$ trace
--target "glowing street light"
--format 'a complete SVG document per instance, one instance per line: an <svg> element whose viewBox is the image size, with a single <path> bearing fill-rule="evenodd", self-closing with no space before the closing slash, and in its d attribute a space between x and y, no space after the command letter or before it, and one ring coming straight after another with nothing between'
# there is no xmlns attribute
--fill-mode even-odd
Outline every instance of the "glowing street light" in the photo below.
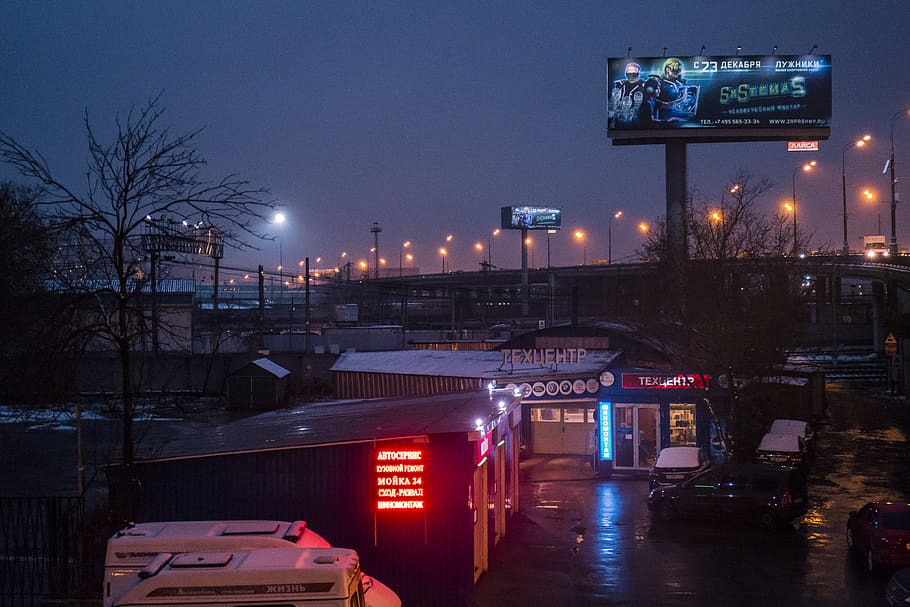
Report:
<svg viewBox="0 0 910 607"><path fill-rule="evenodd" d="M875 203L875 193L869 189L865 189L863 192L863 196L871 203ZM882 234L881 219L881 210L880 205L877 204L878 210L878 222L877 220L878 229L877 234Z"/></svg>
<svg viewBox="0 0 910 607"><path fill-rule="evenodd" d="M862 147L871 139L871 135L866 134L859 139L849 143L842 148L842 188L843 210L843 254L849 254L849 248L847 224L847 208L846 185L845 157L848 150L854 147Z"/></svg>
<svg viewBox="0 0 910 607"><path fill-rule="evenodd" d="M280 273L283 266L283 245L281 237L281 233L279 230L277 237L279 245L279 264L278 269ZM282 225L286 222L286 216L283 212L279 212L274 215L273 222L280 227Z"/></svg>
<svg viewBox="0 0 910 607"><path fill-rule="evenodd" d="M399 276L401 277L403 274L403 262L404 250L410 248L412 242L408 240L402 243L399 252Z"/></svg>
<svg viewBox="0 0 910 607"><path fill-rule="evenodd" d="M583 261L582 266L586 265L586 235L584 231L579 229L574 232L574 237L578 242L582 243L583 249Z"/></svg>
<svg viewBox="0 0 910 607"><path fill-rule="evenodd" d="M794 169L792 183L792 204L793 224L793 255L796 256L798 252L797 210L796 176L800 171L805 172L809 172L817 165L817 161L812 161L805 164L800 168Z"/></svg>
<svg viewBox="0 0 910 607"><path fill-rule="evenodd" d="M448 253L446 248L444 247L440 247L439 250L439 254L441 255L442 261L442 273L445 274L446 270L446 258Z"/></svg>
<svg viewBox="0 0 910 607"><path fill-rule="evenodd" d="M480 241L474 243L474 247L475 251L477 251L480 257L480 261L479 263L482 269L483 268L484 254L483 255L484 250L484 246Z"/></svg>
<svg viewBox="0 0 910 607"><path fill-rule="evenodd" d="M614 219L619 219L623 216L623 211L619 210L611 214L608 221L608 257L607 261L608 265L612 263L612 223Z"/></svg>
<svg viewBox="0 0 910 607"><path fill-rule="evenodd" d="M499 235L501 231L499 228L495 228L488 236L487 261L491 271L493 266L492 261L492 238Z"/></svg>

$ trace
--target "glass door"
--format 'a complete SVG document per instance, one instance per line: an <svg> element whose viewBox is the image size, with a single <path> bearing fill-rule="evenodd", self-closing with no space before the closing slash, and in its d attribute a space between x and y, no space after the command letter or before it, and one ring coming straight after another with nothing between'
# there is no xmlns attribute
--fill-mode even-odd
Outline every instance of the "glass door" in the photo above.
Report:
<svg viewBox="0 0 910 607"><path fill-rule="evenodd" d="M615 431L614 438L615 442L614 469L648 470L653 464L660 447L659 440L659 404L615 404L613 418Z"/></svg>

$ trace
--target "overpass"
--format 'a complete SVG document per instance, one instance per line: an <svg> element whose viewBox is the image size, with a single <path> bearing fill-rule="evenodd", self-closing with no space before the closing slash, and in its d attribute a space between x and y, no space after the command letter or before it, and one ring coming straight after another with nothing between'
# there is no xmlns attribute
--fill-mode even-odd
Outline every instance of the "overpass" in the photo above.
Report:
<svg viewBox="0 0 910 607"><path fill-rule="evenodd" d="M429 328L450 330L454 333L506 324L526 329L607 320L640 321L668 316L666 273L657 262L536 268L528 268L526 284L521 269L409 275L349 281L328 281L320 283L319 290L336 293L327 300L358 305L360 322L398 323L409 329ZM885 263L869 260L860 255L816 255L801 257L744 258L722 262L689 260L686 269L688 279L721 262L725 272L741 276L785 276L791 293L801 294L808 345L820 347L859 344L881 352L887 328L899 320L910 303L907 294L910 283L910 257L896 257Z"/></svg>

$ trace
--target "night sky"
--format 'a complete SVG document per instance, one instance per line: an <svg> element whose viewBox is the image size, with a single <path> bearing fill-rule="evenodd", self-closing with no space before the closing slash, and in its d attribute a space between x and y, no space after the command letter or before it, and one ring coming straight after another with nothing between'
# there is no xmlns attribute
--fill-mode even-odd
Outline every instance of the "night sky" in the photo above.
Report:
<svg viewBox="0 0 910 607"><path fill-rule="evenodd" d="M867 148L846 151L849 239L857 247L860 235L876 233L879 206L862 201L859 191L869 186L889 201L887 176L882 174L893 114L910 106L907 33L910 28L910 4L905 0L818 2L426 2L52 2L5 0L0 8L0 129L47 158L54 173L83 192L86 152L84 111L103 138L109 138L114 117L162 92L166 123L175 134L204 127L197 146L210 163L205 176L214 179L235 172L270 191L288 209L280 240L285 266L305 256L323 258L322 267L335 265L342 250L355 260L368 258L374 221L381 225L380 254L397 269L401 242L412 240L417 265L424 273L441 271L440 247L451 233L447 269L477 270L476 241L486 246L504 205L557 206L563 210L563 231L551 238L552 265L570 265L607 257L606 219L617 209L625 214L613 224L613 261L633 261L642 238L635 226L664 214L664 146L612 146L606 136L606 64L609 57L663 56L718 55L742 55L804 54L817 43L817 54L832 55L833 109L831 138L816 155L787 153L785 143L730 143L689 145L689 186L717 198L740 169L777 184L761 203L770 213L791 196L792 170L810 158L818 160L818 171L798 177L800 232L815 231L815 247L842 245L842 147L866 131L875 138ZM226 266L278 266L278 241L258 243L259 252L226 253ZM910 116L894 122L898 178L910 183ZM519 231L492 238L494 265L519 266ZM910 211L898 206L898 238L902 247L910 246ZM546 266L546 234L536 233L529 262ZM880 205L883 228L889 234L890 205ZM0 166L0 179L24 180L6 166ZM576 227L588 232L584 248L571 236Z"/></svg>

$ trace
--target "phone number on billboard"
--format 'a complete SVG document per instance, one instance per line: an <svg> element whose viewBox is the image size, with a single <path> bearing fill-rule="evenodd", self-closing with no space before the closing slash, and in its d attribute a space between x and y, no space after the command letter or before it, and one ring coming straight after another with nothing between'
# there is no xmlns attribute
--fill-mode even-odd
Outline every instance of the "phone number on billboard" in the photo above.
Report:
<svg viewBox="0 0 910 607"><path fill-rule="evenodd" d="M718 119L714 120L710 119L700 119L700 124L707 126L719 126L742 125L740 126L756 125L760 124L760 120L756 119L740 118L736 118L734 119Z"/></svg>

